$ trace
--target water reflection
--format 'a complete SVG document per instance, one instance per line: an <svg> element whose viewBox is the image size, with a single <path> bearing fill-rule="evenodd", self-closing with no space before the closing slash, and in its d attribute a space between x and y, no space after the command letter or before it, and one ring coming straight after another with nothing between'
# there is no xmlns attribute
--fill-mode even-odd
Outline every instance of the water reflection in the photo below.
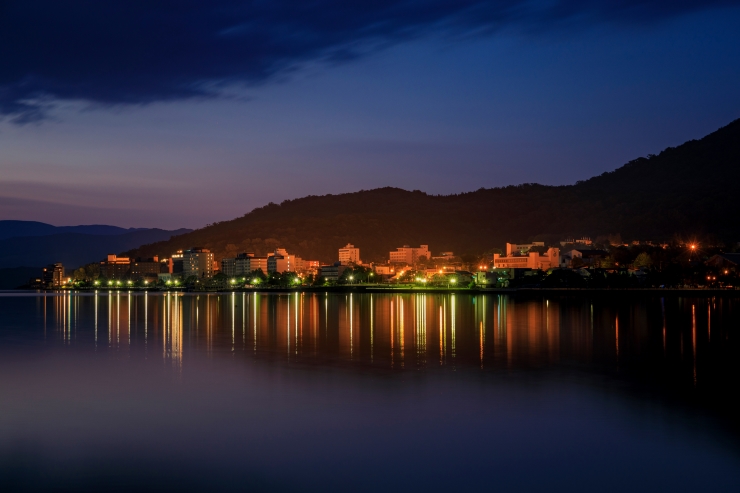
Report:
<svg viewBox="0 0 740 493"><path fill-rule="evenodd" d="M25 482L73 491L99 470L114 471L99 484L110 487L131 476L144 485L150 476L178 490L214 491L213 479L226 478L229 491L243 489L250 473L267 491L363 491L396 490L488 490L627 491L663 489L690 491L736 491L738 482L737 390L740 318L739 301L729 298L518 297L486 295L275 293L136 293L102 290L89 294L0 295L0 365L6 378L0 380L4 406L0 418L0 489L20 470ZM18 468L16 457L27 457L12 444L41 444ZM114 490L93 482L93 491Z"/></svg>
<svg viewBox="0 0 740 493"><path fill-rule="evenodd" d="M42 297L43 332L48 339L50 326L63 344L81 344L91 341L97 350L114 350L122 354L158 351L166 362L179 370L190 356L220 354L269 356L294 361L319 361L349 364L368 364L396 369L441 367L524 368L566 363L624 366L644 358L688 367L692 384L702 383L702 353L728 344L730 331L737 326L737 304L729 299L652 299L628 303L607 299L517 299L504 295L362 294L294 293L273 294L243 293L184 295L180 293L134 293L123 291L102 291L89 295L64 294ZM102 334L107 334L107 344L100 344Z"/></svg>

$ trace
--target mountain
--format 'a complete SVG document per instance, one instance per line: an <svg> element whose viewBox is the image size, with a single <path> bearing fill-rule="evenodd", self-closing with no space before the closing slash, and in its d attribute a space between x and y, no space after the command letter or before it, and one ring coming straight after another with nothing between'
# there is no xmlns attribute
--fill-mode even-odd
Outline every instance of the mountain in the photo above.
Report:
<svg viewBox="0 0 740 493"><path fill-rule="evenodd" d="M16 237L46 236L54 234L65 233L76 233L96 235L118 235L146 229L144 228L122 228L114 226L104 225L94 225L64 226L60 227L40 222L32 221L6 220L0 220L0 240Z"/></svg>
<svg viewBox="0 0 740 493"><path fill-rule="evenodd" d="M0 268L17 267L21 266L32 267L42 267L50 263L61 262L68 268L80 266L95 261L103 260L107 254L135 248L145 244L169 239L174 236L192 231L186 229L171 231L156 229L146 229L122 234L96 235L75 233L65 233L42 236L19 237L0 240Z"/></svg>
<svg viewBox="0 0 740 493"><path fill-rule="evenodd" d="M478 190L473 192L444 196L387 188L338 195L310 196L258 208L240 218L215 224L165 241L141 247L129 253L136 256L169 255L180 249L198 246L212 249L217 259L244 251L262 254L281 246L306 259L317 259L325 262L336 261L337 249L350 242L360 248L363 260L387 259L389 251L399 246L428 244L433 252L481 253L508 242L519 242L536 239L560 239L569 236L620 234L625 238L663 240L680 235L709 235L732 241L740 240L740 217L737 213L740 188L740 119L705 137L632 161L613 171L568 186L549 186L530 184Z"/></svg>

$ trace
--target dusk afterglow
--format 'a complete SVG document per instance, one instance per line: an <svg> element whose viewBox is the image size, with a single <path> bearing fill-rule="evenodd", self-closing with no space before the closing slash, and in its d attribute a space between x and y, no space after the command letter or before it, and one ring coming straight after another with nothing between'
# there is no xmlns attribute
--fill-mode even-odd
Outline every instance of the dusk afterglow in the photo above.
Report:
<svg viewBox="0 0 740 493"><path fill-rule="evenodd" d="M709 133L740 115L740 2L730 1L505 1L292 2L243 2L220 0L198 3L11 1L0 6L0 208L3 218L37 220L58 225L100 223L128 227L193 228L239 216L270 201L391 186L446 194L519 183L568 184L617 168L628 161Z"/></svg>

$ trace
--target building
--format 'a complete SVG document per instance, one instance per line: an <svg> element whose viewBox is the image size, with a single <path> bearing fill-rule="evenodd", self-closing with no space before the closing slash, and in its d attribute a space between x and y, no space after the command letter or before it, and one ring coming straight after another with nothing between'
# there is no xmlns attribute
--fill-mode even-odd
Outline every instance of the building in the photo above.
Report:
<svg viewBox="0 0 740 493"><path fill-rule="evenodd" d="M198 247L194 247L189 250L185 250L182 254L182 275L184 279L193 276L199 278L209 278L213 276L214 255L210 250Z"/></svg>
<svg viewBox="0 0 740 493"><path fill-rule="evenodd" d="M170 259L170 263L171 267L170 273L176 276L182 276L184 267L183 266L183 257L184 255L182 250L179 250L175 255L174 253Z"/></svg>
<svg viewBox="0 0 740 493"><path fill-rule="evenodd" d="M304 274L318 274L320 267L320 262L317 260L304 260L299 257L296 257L297 272Z"/></svg>
<svg viewBox="0 0 740 493"><path fill-rule="evenodd" d="M592 241L589 237L585 237L578 239L570 238L560 242L561 246L572 245L579 245L590 246L592 245Z"/></svg>
<svg viewBox="0 0 740 493"><path fill-rule="evenodd" d="M258 256L250 257L249 262L249 272L254 272L252 271L261 270L265 275L268 271L268 261L272 254L265 256Z"/></svg>
<svg viewBox="0 0 740 493"><path fill-rule="evenodd" d="M385 265L381 264L382 265L373 265L373 270L376 274L389 276L390 275L395 275L395 269L393 266L389 265Z"/></svg>
<svg viewBox="0 0 740 493"><path fill-rule="evenodd" d="M506 256L509 257L516 254L523 255L528 254L531 249L536 247L540 247L544 248L545 245L544 242L533 242L529 244L518 244L506 243Z"/></svg>
<svg viewBox="0 0 740 493"><path fill-rule="evenodd" d="M538 252L530 252L525 255L508 255L504 258L498 254L493 254L493 263L495 269L505 268L528 269L536 269L547 270L553 268L559 267L560 263L560 252L558 248L548 248L547 252L543 255ZM509 251L509 245L520 246L507 243L507 251ZM542 246L540 245L532 245L535 246Z"/></svg>
<svg viewBox="0 0 740 493"><path fill-rule="evenodd" d="M249 273L253 270L251 267L251 259L254 258L254 253L250 252L243 253L239 253L235 258L224 258L221 262L221 272L230 277L234 277L243 276Z"/></svg>
<svg viewBox="0 0 740 493"><path fill-rule="evenodd" d="M324 278L330 281L337 281L348 268L350 268L349 266L343 265L339 262L332 265L325 265L321 266L319 272L319 276Z"/></svg>
<svg viewBox="0 0 740 493"><path fill-rule="evenodd" d="M706 265L729 272L736 272L740 271L740 253L721 253L713 256L706 261Z"/></svg>
<svg viewBox="0 0 740 493"><path fill-rule="evenodd" d="M256 256L251 252L237 254L236 258L226 258L221 261L221 272L230 277L237 277L249 275L250 273L259 269L264 273L268 273L268 260L273 254L266 256Z"/></svg>
<svg viewBox="0 0 740 493"><path fill-rule="evenodd" d="M350 263L357 264L361 264L360 253L360 249L354 247L354 245L348 243L345 247L339 249L339 261L341 265L349 265Z"/></svg>
<svg viewBox="0 0 740 493"><path fill-rule="evenodd" d="M159 261L159 259L157 256L145 259L137 258L130 262L129 277L135 280L141 280L145 279L150 280L157 280L159 273L163 272L168 272L168 265Z"/></svg>
<svg viewBox="0 0 740 493"><path fill-rule="evenodd" d="M560 261L561 267L574 267L573 262L576 259L580 259L580 265L576 265L576 267L584 266L591 266L600 267L600 261L608 256L608 252L603 250L581 249L572 249L562 254Z"/></svg>
<svg viewBox="0 0 740 493"><path fill-rule="evenodd" d="M122 279L128 277L131 263L130 258L124 257L119 257L114 254L108 254L106 260L100 262L100 276L109 279Z"/></svg>
<svg viewBox="0 0 740 493"><path fill-rule="evenodd" d="M267 272L271 274L272 273L297 272L298 264L301 260L294 255L289 254L284 248L279 248L275 250L274 254L270 255L267 260Z"/></svg>
<svg viewBox="0 0 740 493"><path fill-rule="evenodd" d="M163 273L167 273L172 274L174 269L174 263L173 258L168 258L170 259L162 259L160 260L161 266L161 272Z"/></svg>
<svg viewBox="0 0 740 493"><path fill-rule="evenodd" d="M44 270L43 268L42 278L42 282L45 287L59 287L63 285L64 281L65 271L62 263L49 264Z"/></svg>
<svg viewBox="0 0 740 493"><path fill-rule="evenodd" d="M395 252L390 252L390 263L395 264L399 264L412 265L417 262L418 258L423 256L428 260L431 256L427 245L421 245L417 248L413 248L408 245L404 245L403 247L397 248Z"/></svg>
<svg viewBox="0 0 740 493"><path fill-rule="evenodd" d="M444 261L442 262L454 261L455 257L454 252L450 251L446 251L448 252L442 252L438 255L436 256L432 256L431 259L437 261Z"/></svg>

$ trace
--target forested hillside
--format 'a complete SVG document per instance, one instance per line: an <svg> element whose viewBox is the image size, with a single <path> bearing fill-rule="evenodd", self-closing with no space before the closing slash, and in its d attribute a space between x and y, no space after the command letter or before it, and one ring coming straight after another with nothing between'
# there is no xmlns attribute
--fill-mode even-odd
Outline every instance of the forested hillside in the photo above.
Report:
<svg viewBox="0 0 740 493"><path fill-rule="evenodd" d="M386 260L389 250L404 244L428 244L433 252L480 253L502 246L506 241L521 242L538 238L552 239L570 236L619 234L626 239L668 240L676 236L712 236L730 241L740 241L739 193L740 189L740 119L704 138L629 163L614 171L568 186L518 185L438 197L418 191L385 188L338 195L310 196L258 208L240 218L215 224L162 242L144 246L128 253L141 256L166 255L193 246L210 247L218 259L244 251L262 254L281 246L305 258L327 262L336 260L337 249L350 242L361 248L363 260Z"/></svg>

